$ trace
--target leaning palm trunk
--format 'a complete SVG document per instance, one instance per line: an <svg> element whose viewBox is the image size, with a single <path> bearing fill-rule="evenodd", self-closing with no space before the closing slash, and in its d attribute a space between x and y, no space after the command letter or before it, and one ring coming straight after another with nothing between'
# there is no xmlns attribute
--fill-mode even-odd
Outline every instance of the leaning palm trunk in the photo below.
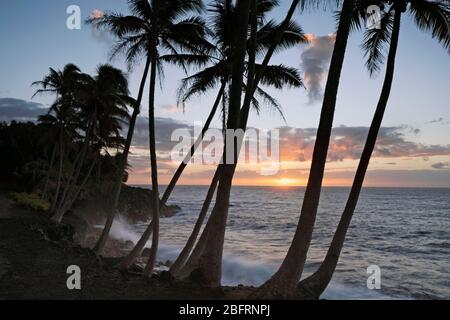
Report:
<svg viewBox="0 0 450 320"><path fill-rule="evenodd" d="M401 20L401 11L396 9L395 13L394 24L391 37L390 49L388 57L386 73L382 90L375 114L370 128L368 136L347 203L325 259L315 273L301 282L298 287L301 295L306 298L318 299L330 282L338 262L341 251L343 247L347 232L353 216L356 207L373 151L375 147L377 138L382 122L389 98L393 81L395 66L395 60L397 51Z"/></svg>
<svg viewBox="0 0 450 320"><path fill-rule="evenodd" d="M159 239L159 203L158 182L156 156L155 129L154 124L154 99L156 80L156 59L152 57L151 70L149 114L150 149L152 185L152 220L137 243L132 250L121 262L118 267L122 270L127 270L136 260L143 250L149 240L151 235L153 234L152 244L149 259L144 271L144 276L150 276L153 270L158 249Z"/></svg>
<svg viewBox="0 0 450 320"><path fill-rule="evenodd" d="M140 112L140 106L142 101L145 85L149 70L150 66L150 60L148 57L145 67L139 90L138 97L134 106L132 117L131 117L128 131L127 138L122 157L122 159L115 184L113 193L114 195L111 208L105 226L101 235L95 247L94 246L94 251L100 254L105 246L107 240L116 215L117 209L119 202L126 168L128 161L129 152L130 150L137 118Z"/></svg>
<svg viewBox="0 0 450 320"><path fill-rule="evenodd" d="M79 156L77 156L73 165L71 173L68 179L67 184L65 188L62 196L59 202L56 212L52 218L52 220L60 224L65 214L65 208L67 205L68 200L72 197L76 189L76 185L80 176L83 167L88 154L89 144L92 127L92 123L90 123L86 132L86 137L83 145L83 149Z"/></svg>
<svg viewBox="0 0 450 320"><path fill-rule="evenodd" d="M161 211L163 207L167 202L171 194L188 163L195 152L199 145L202 141L203 137L209 128L211 122L216 112L224 91L226 85L222 85L213 108L206 122L201 135L196 141L194 145L191 148L190 153L187 154L184 160L179 167L166 190L160 202L159 209ZM123 270L128 269L135 261L138 255L141 253L153 232L153 220L151 224L143 234L133 249L125 259L120 263L119 268ZM208 206L204 206L201 210L207 212L209 208L209 203ZM188 255L192 249L190 247ZM213 195L216 189L212 193ZM187 248L184 249L188 250Z"/></svg>
<svg viewBox="0 0 450 320"><path fill-rule="evenodd" d="M233 177L235 172L237 159L237 145L234 146L234 159L228 159L226 157L226 151L227 145L225 145L223 158L226 163L222 165L219 175L219 182L215 205L204 231L208 244L204 249L197 262L193 265L185 266L189 269L193 269L200 276L199 280L202 285L209 287L219 287L221 281L222 263L223 245L229 206L230 195ZM233 56L232 79L230 94L230 103L227 129L239 129L242 86L243 80L245 56L247 48L247 30L250 14L250 8L251 0L241 0L237 2L237 15L236 38ZM230 160L234 161L229 164Z"/></svg>
<svg viewBox="0 0 450 320"><path fill-rule="evenodd" d="M147 228L137 243L129 254L123 259L122 260L118 266L119 270L127 270L133 265L137 258L142 252L149 239L153 232L153 221L152 221Z"/></svg>
<svg viewBox="0 0 450 320"><path fill-rule="evenodd" d="M208 130L213 119L217 112L218 107L223 96L226 86L226 81L222 81L221 87L217 96L215 102L211 111L202 130L201 134L194 143L191 147L190 152L186 156L182 163L180 164L178 168L166 189L161 200L161 205L165 205L167 202L177 183L186 167L201 143L202 143L204 136Z"/></svg>
<svg viewBox="0 0 450 320"><path fill-rule="evenodd" d="M319 127L313 155L311 171L305 195L299 223L292 243L286 256L279 270L251 296L256 299L285 298L292 297L295 293L296 286L302 274L314 227L321 191L325 167L332 128L340 77L345 55L351 22L351 18L355 3L355 0L345 0L343 5L336 37L336 41L331 63L327 82Z"/></svg>
<svg viewBox="0 0 450 320"><path fill-rule="evenodd" d="M173 264L170 269L170 273L175 277L179 274L178 273L187 261L197 239L206 216L212 200L216 190L219 176L219 171L216 171L210 186L208 190L206 198L204 202L200 213L198 217L193 230L185 246Z"/></svg>
<svg viewBox="0 0 450 320"><path fill-rule="evenodd" d="M65 205L65 206L62 211L63 215L64 216L73 206L73 205L77 200L78 199L81 192L85 187L89 179L92 175L93 170L95 167L97 163L97 157L91 164L84 178L79 186L75 188L73 195L71 197Z"/></svg>

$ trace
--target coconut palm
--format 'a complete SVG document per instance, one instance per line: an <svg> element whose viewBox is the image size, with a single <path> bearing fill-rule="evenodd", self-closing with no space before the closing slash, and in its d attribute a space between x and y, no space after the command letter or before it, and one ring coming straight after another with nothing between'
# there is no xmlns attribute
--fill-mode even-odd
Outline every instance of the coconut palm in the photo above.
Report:
<svg viewBox="0 0 450 320"><path fill-rule="evenodd" d="M201 141L218 109L222 98L222 114L226 115L227 97L230 96L229 89L231 77L232 59L232 41L230 34L236 22L235 16L236 8L230 1L222 0L213 2L210 9L211 15L210 19L215 41L215 49L210 56L214 64L206 69L184 79L180 88L180 99L182 103L195 95L199 95L214 87L220 86L215 102L201 133L184 160L180 165L165 192L162 201L166 201ZM246 63L246 78L252 78L250 67L252 56L263 55L268 49L280 26L272 20L266 22L266 16L279 2L271 0L257 0L255 4L256 10L254 30L257 34L249 39L248 56ZM262 75L261 84L279 89L286 86L297 88L304 86L297 70L283 65L271 65L266 67ZM213 179L200 213L192 233L187 243L171 268L171 274L176 275L187 259L194 245L216 189L218 178L217 172ZM288 26L277 46L278 50L286 49L306 41L305 37L300 27L292 21ZM269 95L260 85L256 87L256 97L252 97L252 106L259 114L260 108L259 98L280 113L283 118L282 110L275 98ZM255 63L257 70L262 71L264 65ZM243 86L243 92L249 91L244 81ZM254 46L250 45L251 38L257 41Z"/></svg>
<svg viewBox="0 0 450 320"><path fill-rule="evenodd" d="M221 100L223 99L222 115L226 115L226 99L229 95L229 88L231 76L232 50L231 36L235 21L235 6L228 0L220 0L213 3L210 8L214 45L209 56L213 64L201 71L182 80L182 84L179 90L179 102L183 104L194 96L203 94L212 88L220 87L216 99L199 137L192 146L190 151L175 173L164 193L161 202L166 203L188 163L200 144L212 121L217 112ZM279 3L273 0L258 0L256 4L258 20L258 41L255 54L259 55L266 51L271 38L279 26L272 20L266 23L265 15ZM283 65L268 66L263 76L263 84L280 89L285 86L300 87L302 83L298 71L294 68L290 68ZM287 49L306 40L300 27L293 22L286 31L278 48ZM282 114L280 106L275 99L268 94L262 87L258 86L256 90L257 97ZM260 105L257 99L252 98L253 106L259 113ZM256 68L262 68L259 63ZM242 90L246 90L245 83Z"/></svg>
<svg viewBox="0 0 450 320"><path fill-rule="evenodd" d="M239 150L235 148L233 165L219 165L216 174L218 174L218 189L216 203L210 217L198 242L193 250L191 255L180 273L181 278L188 277L194 274L204 285L214 287L220 285L221 271L221 262L226 224L228 213L230 192L233 178L235 172ZM250 25L249 56L249 62L247 82L247 88L242 109L239 110L239 114L236 119L228 119L228 128L246 130L248 121L251 102L259 84L262 80L266 69L279 44L282 40L285 32L291 23L292 18L298 5L304 8L305 2L293 0L287 15L283 22L271 36L268 47L261 65L258 69L256 62L256 49L258 41L258 33L256 32L257 18L252 10ZM236 142L235 147L241 145L241 141ZM251 6L256 7L254 1ZM216 179L214 179L212 186L214 185Z"/></svg>
<svg viewBox="0 0 450 320"><path fill-rule="evenodd" d="M383 48L389 44L389 52L387 57L386 72L382 90L361 158L347 203L325 258L317 271L312 275L300 282L299 287L300 294L304 297L318 299L330 282L336 268L359 197L381 125L390 95L395 69L395 63L401 23L403 13L408 12L419 28L431 33L433 37L443 44L444 48L448 50L450 46L449 19L450 15L450 5L446 2L421 0L417 1L405 1L395 1L382 19L380 29L372 29L365 32L365 40L362 46L367 58L366 65L371 75L379 71L384 61ZM361 16L357 12L355 16L355 26L359 25ZM389 5L388 1L378 1L378 5Z"/></svg>
<svg viewBox="0 0 450 320"><path fill-rule="evenodd" d="M127 34L139 43L135 50L142 50L150 60L149 117L150 157L152 177L152 205L153 223L147 228L153 230L153 235L151 252L145 273L149 274L153 271L159 240L159 199L156 150L156 144L154 116L155 92L157 73L162 71L161 57L167 52L172 55L180 55L179 50L185 50L198 51L198 45L203 45L202 37L204 30L204 23L200 17L191 17L181 20L187 13L202 10L202 1L196 0L163 1L155 0L150 2L143 0L129 0L134 16L125 17L118 15L109 15L110 21L130 22L123 30L123 34ZM191 63L198 59L194 55L184 54L184 58ZM133 259L134 249L130 254L129 258ZM144 235L150 234L147 231Z"/></svg>
<svg viewBox="0 0 450 320"><path fill-rule="evenodd" d="M203 20L199 17L186 17L190 12L200 12L203 7L201 0L179 0L175 1L161 0L148 1L144 0L128 0L132 15L125 16L117 13L109 12L100 18L91 20L87 22L108 30L118 38L118 42L113 51L113 55L118 53L125 52L127 62L130 67L137 62L140 57L145 56L146 63L133 114L131 119L124 151L115 186L111 210L102 234L95 248L97 252L101 251L105 244L115 217L131 143L137 118L139 114L146 81L150 71L149 119L150 143L152 170L152 183L154 198L153 215L157 220L159 208L156 206L158 194L156 155L154 139L154 99L157 71L162 72L162 62L171 58L184 66L194 63L201 65L206 62L206 58L197 54L206 43L203 39L205 28Z"/></svg>
<svg viewBox="0 0 450 320"><path fill-rule="evenodd" d="M99 158L99 152L103 147L108 147L111 142L106 143L106 141L111 139L111 136L115 137L117 143L120 139L120 131L123 125L128 122L129 116L127 107L136 102L129 97L128 86L128 82L123 72L109 65L102 65L98 67L96 75L94 77L84 74L82 77L82 85L78 91L76 103L79 109L78 114L80 120L80 127L84 130L84 135L81 150L75 160L63 194L59 202L57 210L52 218L54 221L60 222L68 210L70 210L74 203L77 199L80 192L88 180ZM96 154L91 162L82 182L79 184L80 177L89 157Z"/></svg>
<svg viewBox="0 0 450 320"><path fill-rule="evenodd" d="M52 200L51 211L55 210L56 204L60 193L63 171L63 166L65 154L64 148L67 135L75 133L72 127L75 112L74 105L75 94L78 89L80 82L81 71L78 67L72 64L67 64L62 71L51 68L49 74L44 77L43 80L35 82L31 85L42 87L33 95L44 94L52 94L56 95L56 100L50 108L48 115L40 118L41 122L57 127L58 143L55 143L53 155L55 155L57 149L59 154L59 166L56 189ZM52 163L49 170L52 170Z"/></svg>

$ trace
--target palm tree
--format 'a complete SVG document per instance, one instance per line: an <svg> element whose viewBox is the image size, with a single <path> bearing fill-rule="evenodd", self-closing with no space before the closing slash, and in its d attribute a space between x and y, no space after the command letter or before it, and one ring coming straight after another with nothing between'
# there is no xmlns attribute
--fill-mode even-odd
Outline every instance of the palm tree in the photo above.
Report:
<svg viewBox="0 0 450 320"><path fill-rule="evenodd" d="M55 210L57 201L60 193L63 171L63 165L65 154L64 148L66 136L70 130L72 135L75 131L70 127L75 113L74 104L75 93L78 89L81 73L80 69L76 66L72 64L67 64L62 71L51 68L49 74L44 77L43 80L35 82L31 85L42 87L33 95L44 94L56 94L56 101L51 107L47 116L39 118L41 122L54 125L57 129L58 141L55 145L53 154L55 155L57 149L59 154L59 169L56 190L52 200L51 211ZM49 169L52 170L52 163Z"/></svg>
<svg viewBox="0 0 450 320"><path fill-rule="evenodd" d="M324 95L324 99L318 131L314 150L310 175L306 190L300 218L293 241L285 258L279 270L251 296L257 298L269 299L275 297L279 298L292 297L295 292L296 286L302 274L314 227L321 191L324 172L330 140L340 77L343 64L352 20L351 19L355 8L356 0L344 0L340 16L335 45Z"/></svg>
<svg viewBox="0 0 450 320"><path fill-rule="evenodd" d="M230 190L232 185L232 180L235 172L239 151L236 147L241 145L241 141L235 141L234 160L232 165L219 165L216 172L219 176L217 197L215 206L201 236L188 261L180 272L180 277L184 278L196 274L196 276L204 285L214 287L220 285L221 271L221 262L226 224L228 214ZM247 87L243 107L239 110L239 114L236 119L232 120L228 119L228 128L238 128L245 131L247 124L251 102L259 84L270 61L279 44L282 40L284 33L288 28L294 13L298 5L304 6L304 2L294 0L283 23L278 27L268 40L268 49L266 53L262 64L259 69L256 63L256 48L258 41L258 33L256 32L257 20L255 16L255 10L251 10L249 50L249 61L247 83ZM253 1L252 8L257 7ZM216 183L214 180L212 186Z"/></svg>
<svg viewBox="0 0 450 320"><path fill-rule="evenodd" d="M223 104L222 115L226 114L226 98L229 94L228 90L231 78L232 48L232 41L231 36L235 21L235 6L228 0L218 0L213 3L210 8L213 37L215 42L209 55L210 60L213 61L213 65L195 74L183 79L179 91L179 103L186 103L192 96L203 94L210 89L220 85L216 99L200 135L193 145L183 161L179 166L161 198L162 205L167 202L183 172L196 151L216 114L222 98ZM265 23L265 15L279 3L273 0L257 0L256 5L258 24L258 42L256 46L255 55L261 54L265 51L279 25L272 21ZM279 89L286 85L297 87L302 85L297 69L287 67L283 65L267 66L267 70L263 75L263 84L275 87ZM279 47L285 49L306 41L302 29L293 22L285 32ZM282 115L280 107L276 100L272 97L262 88L258 86L256 90L257 96L274 108ZM260 104L254 97L252 100L254 108L259 111ZM245 83L242 88L246 90ZM256 67L261 68L260 64Z"/></svg>
<svg viewBox="0 0 450 320"><path fill-rule="evenodd" d="M116 142L120 140L120 131L123 124L128 122L129 116L127 109L128 105L136 103L133 99L129 97L128 86L128 82L123 72L109 65L100 65L97 70L97 74L93 77L87 75L83 75L83 84L78 93L79 118L85 134L83 140L81 151L75 160L64 192L59 202L58 208L52 219L58 222L60 222L68 210L70 210L77 199L80 192L89 179L93 169L99 160L100 150L109 144L104 142L109 139L112 134L115 138ZM90 164L82 182L78 184L80 176L89 156L94 155L94 159Z"/></svg>
<svg viewBox="0 0 450 320"><path fill-rule="evenodd" d="M203 284L213 287L220 286L222 253L223 253L223 237L225 230L226 221L232 180L236 166L228 164L224 164L220 173L218 185L216 204L208 224L217 226L216 233L209 232L210 246L204 249L204 254L200 257L198 265L202 273L202 278ZM239 0L236 6L236 17L235 32L233 50L232 73L227 124L227 129L238 129L239 125L241 103L242 87L245 69L245 59L247 50L248 38L248 29L252 4L256 0ZM214 214L214 210L220 210L226 213L222 215ZM227 163L225 147L224 150L224 158Z"/></svg>
<svg viewBox="0 0 450 320"><path fill-rule="evenodd" d="M155 92L157 73L162 71L162 61L163 53L180 56L179 50L189 50L197 53L199 45L203 46L204 22L200 17L191 17L181 20L189 12L201 12L203 5L201 0L180 0L176 1L156 0L149 2L145 0L130 0L129 4L134 15L125 17L118 14L110 14L105 16L104 22L117 30L121 30L119 35L128 37L136 44L135 51L145 54L150 62L149 115L150 158L152 177L152 193L153 203L152 207L153 221L149 226L153 231L153 239L147 274L152 271L157 252L159 235L159 200L155 133L154 116ZM203 63L201 58L197 59L194 55L182 54L186 61L192 62L198 60Z"/></svg>
<svg viewBox="0 0 450 320"><path fill-rule="evenodd" d="M114 196L106 224L101 236L95 247L96 252L101 252L105 244L115 217L120 196L124 176L137 118L139 114L146 81L150 70L151 84L149 102L149 119L154 112L154 95L157 71L162 72L162 61L169 61L171 57L183 66L190 63L197 63L201 66L207 59L199 55L188 52L198 52L204 45L203 37L205 32L204 21L198 17L183 18L191 12L200 12L203 8L201 0L179 0L175 1L161 0L155 0L150 3L145 0L128 0L132 15L126 16L111 12L106 13L102 18L88 20L88 22L108 30L118 38L118 43L113 51L113 55L118 53L125 52L127 61L130 67L135 64L140 56L146 56L146 62L137 99L131 119L121 163L114 189ZM152 174L154 201L158 197L156 169L156 151L151 149ZM150 119L150 136L154 136L154 124ZM154 216L159 215L154 206L153 211ZM155 146L154 142L150 141L151 146ZM179 53L185 50L189 53Z"/></svg>
<svg viewBox="0 0 450 320"><path fill-rule="evenodd" d="M167 199L201 141L217 111L221 97L226 107L226 98L230 95L228 91L231 77L232 45L230 34L236 22L235 16L235 7L229 1L215 1L210 11L212 14L211 19L213 32L215 36L215 54L211 59L216 62L211 66L190 77L183 79L180 90L182 103L194 95L202 93L220 83L220 89L213 107L201 134L177 170L162 199ZM254 44L249 43L246 79L254 78L250 66L254 60L251 56L262 55L269 48L280 26L273 21L266 22L265 15L277 5L277 1L258 0L255 4L256 8L256 15L252 15L255 27L251 29L258 33L250 38L256 40ZM263 73L263 64L255 63L255 68L262 72L262 84L280 89L287 85L297 88L304 86L297 70L283 65L275 66L266 66ZM216 188L219 176L216 171L200 213L189 239L170 270L175 277L185 263L196 241ZM291 22L283 32L277 46L278 50L286 49L306 41L305 37L300 27ZM271 97L262 87L256 86L256 95L282 115L281 109L275 98ZM256 98L252 97L252 105L256 111L260 112L260 104ZM244 92L249 91L244 82L243 87ZM225 108L221 114L226 114Z"/></svg>
<svg viewBox="0 0 450 320"><path fill-rule="evenodd" d="M431 32L433 37L443 44L448 51L450 44L449 26L450 8L448 3L421 0L417 1L404 1L394 2L381 22L381 29L366 30L363 48L368 58L366 65L371 75L379 70L384 60L382 48L390 42L385 78L382 90L361 158L347 203L325 258L317 271L312 275L300 282L299 287L300 294L304 297L318 299L330 282L336 268L359 197L382 122L389 98L393 81L402 14L408 10L420 29ZM387 1L380 1L379 5L383 4L387 5ZM359 18L358 14L355 19Z"/></svg>

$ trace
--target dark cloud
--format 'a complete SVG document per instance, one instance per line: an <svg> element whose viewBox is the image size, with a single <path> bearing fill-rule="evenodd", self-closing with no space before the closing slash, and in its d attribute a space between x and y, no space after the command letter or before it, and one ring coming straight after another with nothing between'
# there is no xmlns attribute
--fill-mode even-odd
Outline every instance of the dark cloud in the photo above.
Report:
<svg viewBox="0 0 450 320"><path fill-rule="evenodd" d="M450 169L450 162L439 162L437 163L433 164L430 166L434 169Z"/></svg>
<svg viewBox="0 0 450 320"><path fill-rule="evenodd" d="M307 47L301 55L302 66L305 73L304 77L308 93L309 103L312 104L322 100L323 94L322 84L328 72L328 68L331 58L335 41L335 35L318 36L310 35L309 38L309 43Z"/></svg>
<svg viewBox="0 0 450 320"><path fill-rule="evenodd" d="M179 142L175 141L176 142L171 141L171 137L173 132L178 129L186 129L192 132L193 131L193 127L180 121L169 118L155 117L155 124L157 141L157 145L158 151L164 152L172 150L170 149ZM144 117L140 117L137 121L134 134L133 145L140 148L148 148L148 141L149 123L148 118Z"/></svg>
<svg viewBox="0 0 450 320"><path fill-rule="evenodd" d="M439 118L431 120L432 121L426 122L429 124L440 124L444 123L444 119L443 117L439 117Z"/></svg>
<svg viewBox="0 0 450 320"><path fill-rule="evenodd" d="M0 98L0 121L10 122L14 120L19 121L36 121L37 117L44 114L48 112L48 108L38 103L12 98Z"/></svg>

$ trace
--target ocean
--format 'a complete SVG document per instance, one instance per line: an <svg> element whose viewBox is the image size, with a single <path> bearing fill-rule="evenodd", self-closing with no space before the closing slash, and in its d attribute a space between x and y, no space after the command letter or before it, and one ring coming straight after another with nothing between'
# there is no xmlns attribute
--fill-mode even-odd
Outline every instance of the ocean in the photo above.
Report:
<svg viewBox="0 0 450 320"><path fill-rule="evenodd" d="M450 189L396 188L365 188L362 192L333 281L321 298L327 299L450 299ZM231 204L225 242L223 266L223 285L259 285L270 277L283 260L295 232L305 188L297 187L234 187L232 191ZM161 240L159 260L174 260L190 234L207 191L207 186L177 186L170 202L181 207L181 211L174 217L161 219ZM307 263L303 278L316 270L325 255L348 196L349 188L324 188ZM128 226L119 218L112 229L112 237L135 241L145 228L145 224ZM367 281L371 275L367 269L374 265L380 268L381 289L368 290Z"/></svg>

